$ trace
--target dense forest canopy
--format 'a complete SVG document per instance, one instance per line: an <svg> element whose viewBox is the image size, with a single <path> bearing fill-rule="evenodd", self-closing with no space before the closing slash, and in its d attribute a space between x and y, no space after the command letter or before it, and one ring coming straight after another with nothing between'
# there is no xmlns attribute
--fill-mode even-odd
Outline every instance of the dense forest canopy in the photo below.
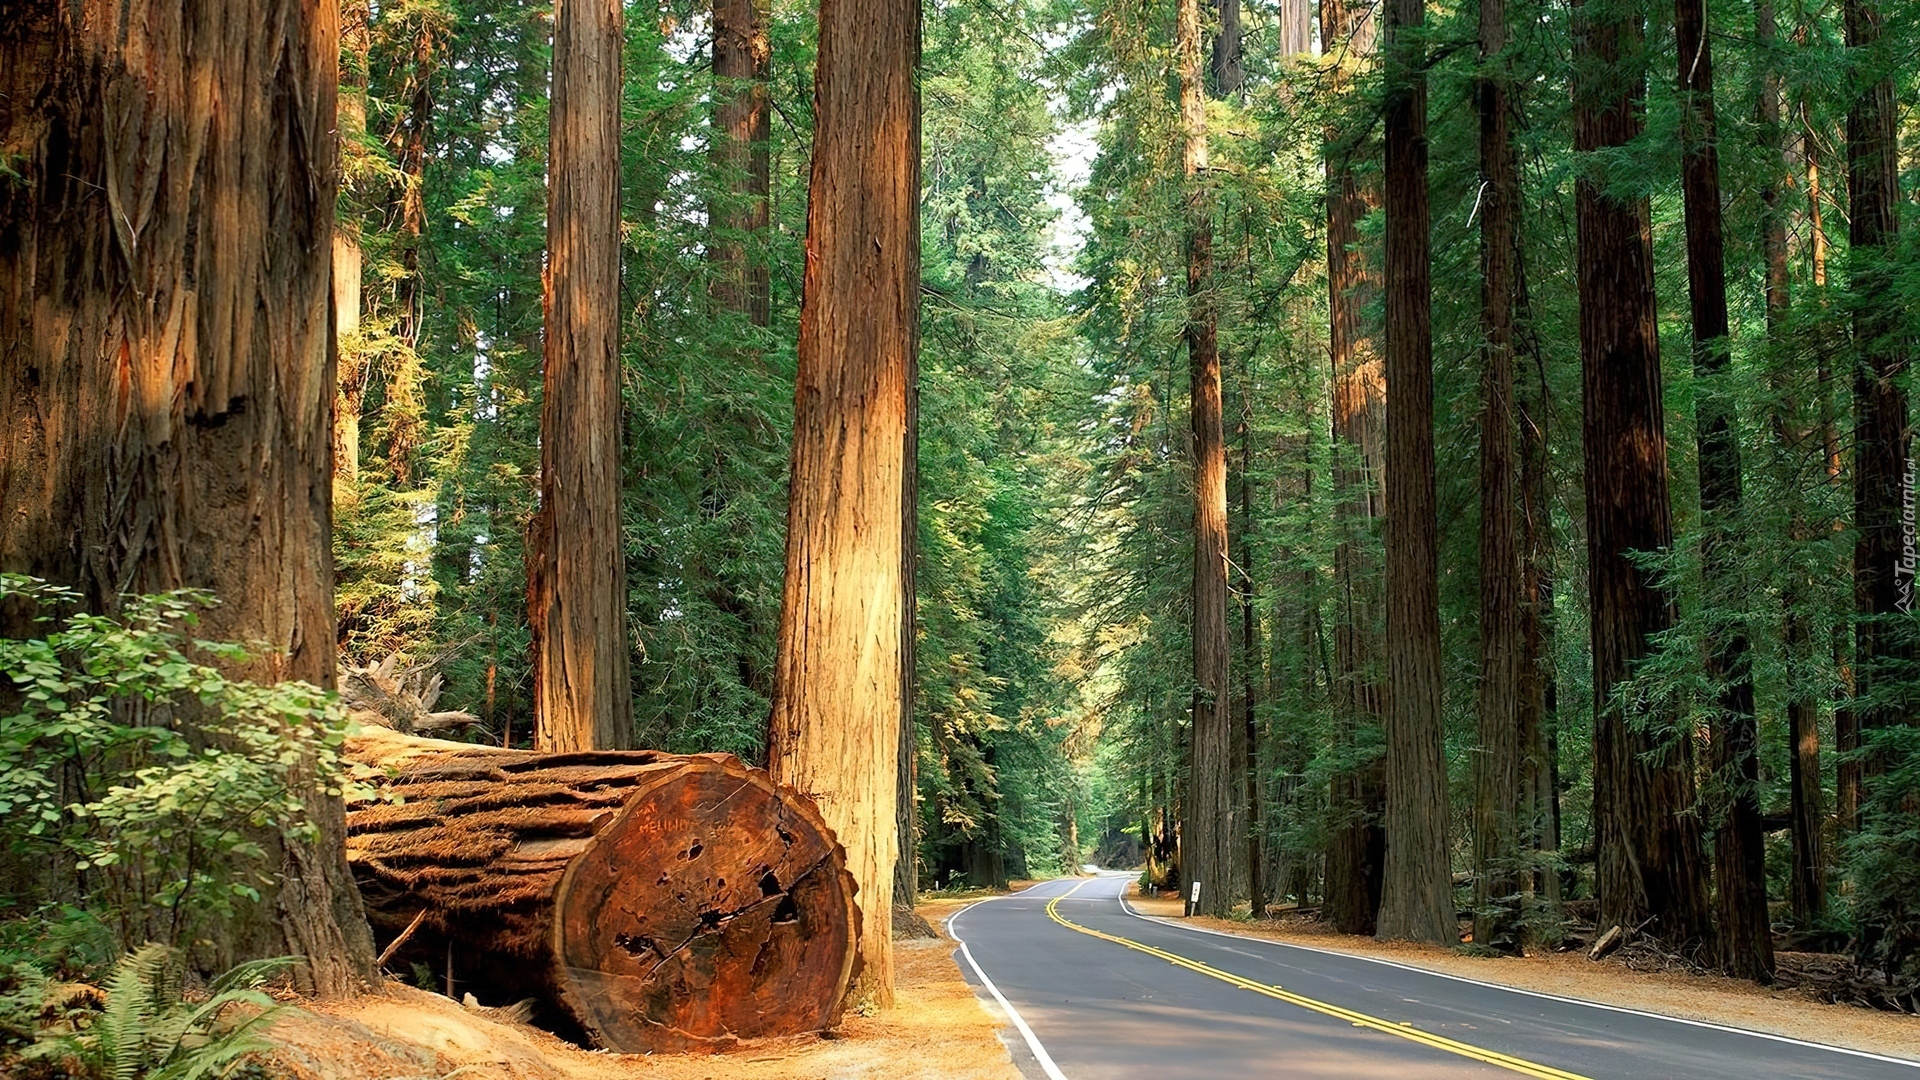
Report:
<svg viewBox="0 0 1920 1080"><path fill-rule="evenodd" d="M1431 195L1434 536L1448 860L1460 871L1497 856L1526 933L1555 937L1560 903L1594 896L1600 840L1593 717L1619 707L1641 750L1689 762L1679 826L1705 861L1731 805L1757 807L1765 891L1801 929L1842 931L1895 896L1880 860L1910 827L1889 784L1859 786L1860 771L1902 776L1905 675L1861 679L1853 560L1863 385L1904 387L1919 283L1912 225L1865 244L1849 229L1863 153L1886 154L1899 182L1890 220L1914 210L1916 27L1901 6L1708 4L1703 13L1718 79L1687 84L1673 12L1653 5L1519 3L1439 7L1395 31L1424 80L1425 190ZM1189 318L1202 296L1218 329L1230 502L1232 760L1230 900L1247 900L1247 862L1257 852L1264 903L1334 904L1356 874L1370 930L1380 856L1344 838L1381 827L1386 688L1393 463L1386 450L1392 195L1381 116L1398 91L1372 6L1289 2L1206 8L1202 165L1183 169L1182 39L1176 5L935 4L924 11L915 729L922 884L1057 871L1147 842L1156 876L1180 875L1174 832L1187 798L1194 690ZM535 472L546 61L537 5L408 3L347 10L345 72L366 103L341 208L365 258L359 329L343 338L341 417L357 425L359 469L338 482L341 649L360 661L399 651L446 674L447 694L497 738L525 738L529 711L520 544ZM625 532L635 720L643 745L761 754L778 591L812 89L813 12L777 4L768 13L768 219L742 226L738 160L716 152L713 103L734 88L711 68L712 13L670 6L628 10L622 194ZM1581 191L1644 216L1665 465L1623 477L1582 444L1582 281ZM1671 506L1666 543L1617 551L1669 613L1595 702L1586 487L1597 459L1610 483L1657 483ZM1530 726L1503 788L1524 841L1476 849L1475 766L1488 695L1496 717ZM1726 315L1697 343L1691 169L1711 149ZM729 246L768 275L763 316L712 303ZM1583 96L1633 90L1634 129L1615 142L1581 143ZM1502 343L1490 352L1481 229L1497 212L1504 232ZM1203 292L1189 292L1190 190L1202 191L1213 260ZM1863 150L1859 103L1889 89L1895 149ZM1746 714L1752 765L1723 764L1728 709ZM1514 585L1486 608L1487 542L1512 559ZM1582 45L1581 20L1626 28L1609 56ZM1711 456L1732 453L1735 499L1714 493ZM1329 214L1348 274L1329 294ZM1485 146L1493 88L1504 145ZM1482 402L1496 365L1504 401Z"/></svg>
<svg viewBox="0 0 1920 1080"><path fill-rule="evenodd" d="M908 502L901 895L1102 866L1136 866L1163 888L1202 880L1207 911L1315 908L1346 932L1457 941L1456 904L1477 947L1509 951L1622 924L1705 966L1769 980L1775 930L1841 948L1893 980L1920 981L1920 721L1910 367L1920 334L1920 8L1893 0L1482 0L1477 4L1350 0L932 0L918 25L918 325L900 477ZM563 265L549 241L556 43L553 4L532 0L343 0L340 7L331 540L337 634L329 643L247 623L216 628L303 657L273 678L371 672L412 672L473 742L534 746L548 603L528 565L562 566L579 531L543 511L543 449L561 457L545 286ZM816 198L818 12L799 1L625 4L617 92L617 268L600 263L594 348L617 358L617 451L595 574L630 646L607 661L636 746L768 761L797 447L811 184ZM119 594L210 583L76 559L37 488L43 469L95 467L11 454L0 462L0 567L75 586L75 596L5 578L10 620L42 601L112 609ZM25 212L4 223L0 332L27 341L32 305ZM28 205L29 132L0 120L0 212ZM5 887L32 901L87 899L20 869L37 839L16 843ZM26 424L41 384L11 365L0 376L8 424ZM24 760L39 738L30 709L5 723ZM219 402L183 421L181 440L210 438ZM191 545L227 527L182 506ZM132 609L159 650L178 644L146 608ZM51 664L21 632L8 662Z"/></svg>

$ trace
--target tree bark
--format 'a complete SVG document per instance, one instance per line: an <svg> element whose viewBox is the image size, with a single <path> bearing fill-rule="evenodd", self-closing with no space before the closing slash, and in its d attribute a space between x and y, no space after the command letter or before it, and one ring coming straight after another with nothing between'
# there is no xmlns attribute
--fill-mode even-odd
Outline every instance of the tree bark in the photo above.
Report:
<svg viewBox="0 0 1920 1080"><path fill-rule="evenodd" d="M1797 696L1788 706L1790 750L1789 761L1791 850L1789 902L1795 924L1805 929L1820 922L1826 915L1827 870L1823 832L1824 818L1820 766L1820 738L1817 713L1811 699ZM1800 620L1795 622L1802 627L1790 635L1789 647L1803 648L1811 643Z"/></svg>
<svg viewBox="0 0 1920 1080"><path fill-rule="evenodd" d="M626 748L633 744L621 501L621 371L618 327L620 264L619 178L622 18L618 0L558 0L555 8L550 140L540 505L526 547L537 748L551 752Z"/></svg>
<svg viewBox="0 0 1920 1080"><path fill-rule="evenodd" d="M1519 491L1515 455L1516 410L1514 396L1517 235L1514 218L1518 202L1517 156L1511 137L1511 83L1504 54L1508 36L1504 0L1480 0L1479 19L1481 74L1475 85L1480 118L1482 403L1480 423L1480 681L1477 700L1477 752L1474 758L1474 944L1504 952L1517 952L1521 946L1521 880L1518 837L1522 753L1532 749L1519 730L1525 690L1523 667L1522 572L1515 525Z"/></svg>
<svg viewBox="0 0 1920 1080"><path fill-rule="evenodd" d="M113 611L124 593L207 588L224 602L203 616L202 637L264 644L253 661L228 668L235 677L333 684L335 656L329 535L334 364L329 313L337 150L338 30L334 5L308 0L173 5L35 2L15 6L0 44L0 156L21 179L0 185L0 379L0 411L9 434L0 462L0 567L76 587L92 611ZM311 990L347 994L372 975L371 941L341 852L341 803L315 791L306 800L317 835L311 842L262 837L281 865L267 896L227 928L214 962L298 953Z"/></svg>
<svg viewBox="0 0 1920 1080"><path fill-rule="evenodd" d="M1555 696L1551 632L1553 528L1549 485L1549 397L1544 360L1537 338L1530 333L1522 337L1538 383L1531 394L1516 394L1519 434L1521 510L1520 514L1521 604L1519 615L1520 690L1516 720L1522 751L1522 825L1526 846L1534 855L1530 887L1547 908L1546 919L1555 918L1561 898L1561 878L1558 863L1560 812L1557 718L1550 706ZM1522 311L1527 309L1524 259L1515 264L1517 300Z"/></svg>
<svg viewBox="0 0 1920 1080"><path fill-rule="evenodd" d="M1691 815L1695 804L1694 745L1667 706L1623 702L1616 694L1674 617L1672 599L1629 554L1666 551L1672 540L1648 205L1609 195L1601 165L1589 163L1577 181L1578 276L1596 760L1594 796L1601 924L1634 927L1653 919L1649 932L1676 946L1710 942L1712 929L1703 851ZM1624 12L1575 0L1575 143L1582 156L1626 145L1641 134L1645 81L1634 58L1643 44L1640 23Z"/></svg>
<svg viewBox="0 0 1920 1080"><path fill-rule="evenodd" d="M1311 56L1313 51L1313 0L1281 0L1278 14L1279 20L1279 56L1284 57Z"/></svg>
<svg viewBox="0 0 1920 1080"><path fill-rule="evenodd" d="M770 220L770 44L767 28L767 0L714 0L712 59L714 100L709 153L717 194L707 203L709 292L717 316L732 315L755 329L771 325L770 272L765 252ZM770 653L764 646L773 633L773 612L757 600L759 582L747 580L754 562L750 537L741 529L724 529L714 539L713 558L699 560L695 571L713 605L733 620L734 666L749 702L767 703L772 694ZM785 449L757 409L722 402L718 408L725 433L712 450L712 478L702 490L702 504L710 520L720 518L739 494L734 479L738 462L748 469ZM763 374L761 337L737 323L723 333L734 343L722 349L725 360Z"/></svg>
<svg viewBox="0 0 1920 1080"><path fill-rule="evenodd" d="M714 267L711 293L723 310L742 314L756 327L770 326L770 269L762 249L770 222L770 107L769 88L771 49L767 26L768 0L714 0L712 61L715 89L711 158L724 194L709 207L709 221L715 231L708 257Z"/></svg>
<svg viewBox="0 0 1920 1080"><path fill-rule="evenodd" d="M1812 588L1797 569L1790 567L1788 582L1782 593L1783 637L1791 689L1787 700L1791 855L1789 874L1789 905L1795 925L1807 929L1825 917L1826 891L1824 818L1817 700L1803 671L1813 660L1812 620L1802 607L1811 602ZM1770 64L1756 106L1762 153L1779 154L1781 171L1763 186L1761 233L1766 265L1764 297L1768 331L1776 337L1783 332L1790 309L1787 217L1781 205L1781 186L1790 186L1791 161L1782 124L1782 78ZM1798 429L1802 409L1789 389L1779 388L1782 403L1773 425L1783 453L1804 434ZM1779 39L1772 0L1763 0L1755 6L1755 37L1764 55ZM1812 532L1803 514L1797 510L1788 527L1788 543L1793 550L1804 546ZM1822 379L1818 391L1823 401L1829 393Z"/></svg>
<svg viewBox="0 0 1920 1080"><path fill-rule="evenodd" d="M335 476L350 486L359 478L361 415L369 371L358 341L362 310L363 255L358 222L349 214L349 220L336 222L332 255L332 309L337 362L333 462ZM369 9L365 0L348 0L340 4L341 57L339 70L338 127L341 158L344 164L363 152L358 146L366 131L367 68L369 60ZM342 201L353 206L352 196L342 193Z"/></svg>
<svg viewBox="0 0 1920 1080"><path fill-rule="evenodd" d="M1704 0L1674 0L1682 142L1682 191L1685 214L1693 365L1700 390L1696 400L1703 578L1709 612L1735 602L1740 571L1736 554L1728 549L1737 529L1742 490L1742 473L1732 397L1722 385L1728 368L1729 330L1712 59ZM1773 959L1765 884L1764 841L1758 795L1758 734L1748 639L1738 619L1716 616L1708 629L1706 674L1717 690L1711 737L1714 799L1715 925L1720 966L1730 974L1763 983L1772 982Z"/></svg>
<svg viewBox="0 0 1920 1080"><path fill-rule="evenodd" d="M1329 346L1332 368L1332 436L1336 445L1335 486L1349 495L1341 508L1335 564L1337 614L1334 627L1335 741L1347 763L1332 778L1325 900L1331 922L1345 934L1373 934L1380 902L1385 840L1379 818L1384 802L1384 765L1361 736L1377 730L1383 712L1378 567L1367 556L1365 535L1383 514L1385 380L1374 337L1363 316L1380 286L1379 270L1370 263L1358 226L1379 200L1378 191L1355 172L1362 135L1333 124L1325 134L1328 233ZM1347 0L1322 0L1320 14L1326 51L1335 57L1329 92L1345 96L1372 52L1375 33L1371 6Z"/></svg>
<svg viewBox="0 0 1920 1080"><path fill-rule="evenodd" d="M1252 413L1255 397L1250 358L1244 353L1240 360L1240 464L1237 487L1238 517L1236 535L1230 538L1231 549L1238 551L1241 584L1239 653L1241 658L1240 707L1240 748L1245 806L1246 880L1252 918L1265 918L1267 890L1262 826L1261 743L1258 722L1263 649L1260 644L1256 604L1258 580L1248 539L1253 529L1253 471Z"/></svg>
<svg viewBox="0 0 1920 1080"><path fill-rule="evenodd" d="M917 601L919 474L918 469L918 428L919 410L918 355L909 357L905 435L903 493L900 648L900 716L896 782L896 826L898 854L895 870L894 903L910 912L916 906L919 868L917 793L917 726L915 720L917 684Z"/></svg>
<svg viewBox="0 0 1920 1080"><path fill-rule="evenodd" d="M398 183L394 195L398 234L395 254L404 273L395 281L397 317L394 334L409 348L418 348L424 319L424 286L421 257L426 230L425 177L434 107L432 88L438 62L437 35L441 29L439 13L427 8L410 12L417 25L413 43L412 65L404 92L407 105L394 139Z"/></svg>
<svg viewBox="0 0 1920 1080"><path fill-rule="evenodd" d="M1385 50L1388 60L1385 121L1387 233L1386 356L1388 395L1387 569L1389 681L1387 721L1386 866L1377 934L1381 939L1410 939L1451 945L1458 943L1448 851L1448 785L1443 743L1443 688L1439 621L1432 366L1430 222L1427 167L1424 0L1387 0Z"/></svg>
<svg viewBox="0 0 1920 1080"><path fill-rule="evenodd" d="M533 995L600 1046L627 1053L721 1049L742 1040L826 1030L836 1025L856 961L859 918L841 848L810 800L728 755L675 756L647 751L536 753L415 738L367 728L344 748L351 759L386 772L379 796L359 802L347 817L349 859L375 926L397 958L449 964L456 980L501 1003Z"/></svg>
<svg viewBox="0 0 1920 1080"><path fill-rule="evenodd" d="M1212 92L1221 99L1236 100L1242 97L1245 78L1243 41L1244 37L1239 0L1217 0L1218 31L1213 42L1211 53Z"/></svg>
<svg viewBox="0 0 1920 1080"><path fill-rule="evenodd" d="M1902 534L1903 481L1908 481L1909 413L1903 380L1907 364L1899 334L1900 314L1891 297L1899 202L1897 116L1891 75L1865 86L1848 112L1849 271L1855 305L1852 314L1855 360L1854 401L1855 548L1854 563L1856 621L1854 718L1863 741L1875 729L1908 722L1912 697L1908 672L1915 654L1908 618L1915 608L1911 531ZM1877 52L1885 19L1874 0L1848 0L1844 7L1847 48L1857 58ZM1870 751L1861 763L1859 807L1871 802L1866 792L1886 764Z"/></svg>
<svg viewBox="0 0 1920 1080"><path fill-rule="evenodd" d="M1840 682L1833 718L1836 756L1835 775L1835 833L1842 839L1857 831L1860 799L1861 762L1853 753L1859 747L1859 719L1852 702L1856 689L1853 662L1854 634L1849 621L1837 620L1830 633L1831 657ZM1823 297L1828 283L1828 243L1824 226L1825 195L1820 164L1820 151L1806 107L1802 101L1802 151L1806 162L1812 283L1817 294ZM1829 483L1837 486L1843 483L1839 428L1832 372L1823 350L1816 366L1816 383L1821 389L1818 412ZM1839 571L1851 577L1851 566L1842 566ZM1835 530L1846 527L1845 521L1834 521Z"/></svg>
<svg viewBox="0 0 1920 1080"><path fill-rule="evenodd" d="M862 945L865 967L853 993L883 1006L892 1004L891 906L898 841L896 810L901 714L905 460L918 334L919 242L919 6L900 0L871 5L822 0L815 92L816 137L811 171L784 583L769 748L769 771L820 800L823 815L844 844L864 915Z"/></svg>
<svg viewBox="0 0 1920 1080"><path fill-rule="evenodd" d="M1780 172L1769 174L1761 189L1762 214L1761 219L1762 247L1765 261L1764 302L1770 331L1781 323L1789 307L1789 272L1787 219L1781 205L1781 185L1789 181L1790 157L1787 152L1782 125L1783 84L1781 75L1769 60L1763 60L1767 65L1756 104L1756 113L1763 154L1779 157ZM1778 41L1776 19L1772 0L1760 0L1755 5L1755 38L1761 57L1766 58Z"/></svg>
<svg viewBox="0 0 1920 1080"><path fill-rule="evenodd" d="M1187 311L1185 338L1190 363L1190 403L1194 485L1192 635L1194 685L1191 732L1190 777L1181 838L1181 861L1187 880L1202 882L1199 912L1224 916L1231 909L1232 757L1234 719L1230 705L1230 649L1227 625L1227 503L1222 391L1212 267L1212 205L1206 173L1208 161L1199 0L1176 0L1176 47L1183 140Z"/></svg>

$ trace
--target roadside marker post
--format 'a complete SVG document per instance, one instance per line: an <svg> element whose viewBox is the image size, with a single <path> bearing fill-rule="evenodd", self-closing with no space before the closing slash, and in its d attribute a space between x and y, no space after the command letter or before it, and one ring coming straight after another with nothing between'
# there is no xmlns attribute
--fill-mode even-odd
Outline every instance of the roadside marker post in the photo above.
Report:
<svg viewBox="0 0 1920 1080"><path fill-rule="evenodd" d="M1199 899L1201 894L1202 881L1196 880L1191 883L1191 890L1184 910L1183 917L1191 917L1197 912Z"/></svg>

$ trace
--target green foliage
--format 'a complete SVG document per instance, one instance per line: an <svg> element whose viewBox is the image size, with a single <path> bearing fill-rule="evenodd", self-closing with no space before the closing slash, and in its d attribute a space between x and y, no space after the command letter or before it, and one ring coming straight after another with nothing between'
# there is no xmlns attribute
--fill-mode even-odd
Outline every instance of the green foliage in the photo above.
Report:
<svg viewBox="0 0 1920 1080"><path fill-rule="evenodd" d="M0 1062L4 1062L7 1054L32 1042L39 1028L39 1020L51 981L36 965L24 960L0 960Z"/></svg>
<svg viewBox="0 0 1920 1080"><path fill-rule="evenodd" d="M0 600L33 606L45 637L0 638L0 669L11 682L0 730L0 839L12 852L112 915L120 941L182 943L258 900L277 868L267 847L280 837L311 838L304 800L314 792L338 795L343 773L337 751L345 718L332 695L303 682L262 685L230 678L207 661L240 662L248 656L241 646L195 639L189 634L212 597L190 590L126 599L118 615L96 615L74 610L76 594L29 577L0 574Z"/></svg>
<svg viewBox="0 0 1920 1080"><path fill-rule="evenodd" d="M69 982L88 981L109 967L119 955L112 930L95 911L69 905L55 904L32 911L22 910L0 921L0 963L24 962L53 979Z"/></svg>
<svg viewBox="0 0 1920 1080"><path fill-rule="evenodd" d="M22 1056L26 1062L52 1062L73 1080L210 1080L231 1075L247 1056L271 1047L261 1035L281 1009L259 988L294 961L290 958L267 959L238 966L214 981L203 995L188 996L182 955L160 944L149 944L122 959L107 979L101 1009L80 1019L75 1030L43 1032Z"/></svg>
<svg viewBox="0 0 1920 1080"><path fill-rule="evenodd" d="M1069 868L1105 833L1149 829L1180 803L1192 692L1183 217L1170 5L941 0L925 10L916 724L923 879ZM1845 241L1845 116L1862 80L1892 70L1903 101L1917 89L1915 19L1892 11L1879 49L1847 51L1835 10L1781 9L1771 44L1752 32L1751 6L1712 0L1733 340L1717 386L1691 371L1673 45L1661 10L1628 66L1648 82L1645 137L1601 156L1571 153L1572 9L1540 0L1509 4L1514 129L1525 191L1519 240L1526 282L1515 390L1543 447L1541 632L1561 844L1522 855L1527 868L1584 893L1594 839L1574 185L1584 175L1651 208L1675 544L1642 556L1675 593L1677 621L1620 694L1671 747L1708 731L1717 689L1704 675L1704 647L1731 626L1748 634L1762 742L1759 802L1772 815L1787 802L1786 702L1818 714L1831 769L1854 629L1848 464L1854 311L1867 302L1903 313L1894 332L1920 339L1920 228L1911 199L1878 296L1849 294L1863 260ZM447 701L511 741L528 735L523 532L536 503L548 86L547 8L534 0L409 0L371 8L365 41L366 131L351 132L343 212L366 254L361 328L341 348L359 391L358 475L336 491L341 650L359 661L399 652L439 658ZM623 279L624 530L635 715L642 742L674 750L761 753L784 560L785 489L812 126L813 5L787 0L771 5L771 227L756 236L716 236L714 211L740 201L740 180L713 156L708 11L679 3L628 18L622 107ZM1263 843L1275 895L1314 902L1330 838L1367 813L1335 798L1336 782L1377 759L1383 735L1349 692L1385 682L1382 654L1342 672L1342 635L1382 636L1380 520L1355 510L1369 464L1331 436L1323 144L1352 155L1363 182L1378 182L1380 73L1359 57L1350 93L1334 93L1333 58L1276 55L1276 11L1248 6L1245 93L1208 103L1216 307L1227 384L1235 578L1235 694L1253 695ZM1427 26L1442 638L1455 853L1467 859L1478 652L1480 298L1476 14L1435 8ZM1734 403L1744 476L1742 509L1703 520L1695 476L1694 405L1711 391ZM1840 890L1896 942L1899 835L1851 847ZM713 302L714 240L742 241L773 283L767 326ZM1764 305L1761 189L1777 187L1791 237L1787 307ZM1814 270L1807 151L1823 168L1827 266ZM1544 893L1525 901L1537 938L1552 939L1561 916ZM1710 587L1698 552L1711 541L1741 570ZM1701 822L1734 791L1734 777L1705 777ZM1769 73L1788 107L1777 130L1759 117ZM1358 254L1379 264L1383 217L1364 220ZM1881 678L1873 700L1895 703L1906 690ZM1055 250L1067 189L1078 207ZM405 224L414 195L424 209L417 236ZM1378 302L1360 320L1379 345Z"/></svg>
<svg viewBox="0 0 1920 1080"><path fill-rule="evenodd" d="M1852 903L1856 925L1856 958L1862 965L1882 971L1890 980L1906 985L1908 995L1920 1004L1920 727L1900 726L1867 732L1857 757L1875 773L1867 781L1860 831L1847 842L1856 893Z"/></svg>

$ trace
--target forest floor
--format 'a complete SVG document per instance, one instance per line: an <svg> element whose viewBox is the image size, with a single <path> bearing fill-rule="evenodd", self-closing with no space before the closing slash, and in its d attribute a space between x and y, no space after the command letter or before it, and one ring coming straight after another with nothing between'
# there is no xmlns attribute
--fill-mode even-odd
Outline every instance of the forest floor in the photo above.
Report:
<svg viewBox="0 0 1920 1080"><path fill-rule="evenodd" d="M941 929L947 917L989 891L925 897L916 910L934 926L936 937L895 941L896 1007L870 1016L850 1015L829 1037L808 1036L765 1041L717 1055L625 1055L585 1050L528 1024L515 1021L506 1010L466 1007L444 996L391 982L378 993L349 1002L311 1005L291 1011L272 1028L271 1039L279 1046L269 1073L284 1080L445 1080L457 1073L457 1080L1019 1080L1020 1076L998 1034L1000 1024L962 978L954 956L955 944Z"/></svg>
<svg viewBox="0 0 1920 1080"><path fill-rule="evenodd" d="M1762 987L1737 979L1672 970L1637 970L1614 956L1590 962L1583 952L1544 952L1524 957L1479 957L1443 947L1405 942L1384 942L1342 934L1326 923L1308 917L1285 915L1257 922L1199 916L1181 921L1204 929L1377 958L1481 982L1751 1030L1913 1060L1920 1060L1920 1017L1825 1002L1807 989ZM1128 900L1139 913L1178 919L1183 905L1178 897L1142 898L1134 887ZM1784 964L1797 954L1780 954Z"/></svg>

